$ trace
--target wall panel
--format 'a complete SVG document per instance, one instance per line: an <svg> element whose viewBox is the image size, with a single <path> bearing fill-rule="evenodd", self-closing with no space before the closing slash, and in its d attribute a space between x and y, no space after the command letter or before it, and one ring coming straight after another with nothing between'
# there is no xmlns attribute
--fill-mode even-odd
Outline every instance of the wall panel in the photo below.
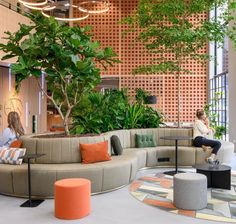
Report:
<svg viewBox="0 0 236 224"><path fill-rule="evenodd" d="M36 128L35 132L39 133L47 131L46 122L46 114L47 116L46 110L47 106L46 105L46 98L38 97L41 92L35 79L31 78L23 81L20 90L18 94L14 88L15 84L14 80L14 76L10 76L9 75L9 69L5 67L0 67L0 109L1 107L0 114L1 114L0 121L0 133L7 125L7 114L11 111L17 111L20 115L23 127L27 133L32 133L32 118L35 114L37 118ZM9 78L11 77L11 88L9 88ZM40 113L38 112L41 107Z"/></svg>
<svg viewBox="0 0 236 224"><path fill-rule="evenodd" d="M137 0L110 0L112 6L109 12L98 15L93 15L79 24L80 26L89 25L93 25L94 39L100 40L103 46L112 46L115 51L119 54L119 58L122 62L122 63L102 72L102 75L117 76L120 78L120 88L129 88L129 93L133 98L136 88L143 88L153 95L157 95L158 99L157 107L166 115L168 121L177 121L177 80L176 76L172 74L140 75L134 76L131 71L139 65L148 64L154 59L159 57L162 55L150 55L145 52L143 46L135 41L136 33L130 33L126 36L122 36L121 33L127 29L127 26L119 24L120 19L132 14L137 6ZM195 110L203 107L207 99L207 65L199 63L191 59L188 59L187 63L183 64L183 68L191 70L192 74L181 74L181 111L180 118L182 122L190 122L194 120ZM202 14L195 18L190 18L193 23L207 18L207 14ZM207 51L207 45L199 52L206 53ZM172 55L168 55L168 56L171 61Z"/></svg>
<svg viewBox="0 0 236 224"><path fill-rule="evenodd" d="M1 43L7 43L5 42L8 41L1 38L5 37L7 36L3 33L7 31L16 32L19 28L19 23L28 24L30 23L30 20L26 17L20 14L5 7L0 5L0 35ZM15 60L13 59L8 59L3 62L15 62ZM4 52L0 51L0 59L4 54Z"/></svg>
<svg viewBox="0 0 236 224"><path fill-rule="evenodd" d="M158 108L166 115L168 121L176 122L177 118L177 77L173 74L140 75L134 76L131 71L139 65L148 64L155 58L160 58L161 54L150 55L145 52L143 46L135 41L136 33L130 33L123 37L121 34L127 29L127 25L119 24L119 20L135 12L137 5L137 0L110 0L111 8L107 13L89 16L89 18L78 24L81 26L88 25L93 25L94 39L100 40L103 46L112 46L119 55L119 59L123 62L122 63L102 72L102 75L117 76L120 78L120 87L123 88L128 87L130 96L134 96L134 92L136 88L143 88L149 92L149 93L158 97L158 102L156 106ZM183 122L190 122L194 120L195 116L195 110L203 107L207 100L207 88L208 68L207 64L202 64L189 58L183 66L183 68L191 70L191 74L181 74L181 105L180 120ZM194 23L207 19L207 14L201 14L196 17L189 18ZM207 53L207 43L200 51L200 53ZM174 55L167 55L171 61ZM74 1L78 4L79 0Z"/></svg>
<svg viewBox="0 0 236 224"><path fill-rule="evenodd" d="M46 131L46 101L45 97L40 100L39 96L40 92L37 84L35 80L31 79L26 80L22 82L20 92L16 93L14 90L14 76L9 75L9 68L0 66L0 129L0 133L7 125L7 113L13 110L20 111L20 114L23 125L27 133L32 133L32 116L37 114L38 122L37 132L42 132ZM29 19L5 7L0 6L0 33L1 43L7 41L1 38L5 36L4 32L9 31L13 32L17 31L19 27L18 23L29 24ZM12 58L11 60L7 60L0 64L8 65L8 63L16 62ZM0 58L5 54L0 51ZM41 108L41 113L39 113L39 105ZM10 85L8 84L10 79Z"/></svg>

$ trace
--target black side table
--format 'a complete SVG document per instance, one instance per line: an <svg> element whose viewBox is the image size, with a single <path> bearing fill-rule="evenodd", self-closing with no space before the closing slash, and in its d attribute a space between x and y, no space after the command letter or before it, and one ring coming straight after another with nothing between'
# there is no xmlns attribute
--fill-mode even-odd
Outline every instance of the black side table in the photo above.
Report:
<svg viewBox="0 0 236 224"><path fill-rule="evenodd" d="M22 207L36 207L44 201L45 200L33 199L31 197L31 174L30 163L31 159L35 159L40 157L46 154L28 154L26 155L18 158L23 159L27 159L28 167L28 193L29 199L19 206Z"/></svg>
<svg viewBox="0 0 236 224"><path fill-rule="evenodd" d="M181 172L182 171L178 171L178 141L181 140L192 140L193 138L189 136L162 136L164 137L160 137L160 139L169 140L175 140L175 171L169 171L163 173L165 174L174 176L172 175L174 175Z"/></svg>
<svg viewBox="0 0 236 224"><path fill-rule="evenodd" d="M218 188L231 190L231 167L229 166L223 165L215 166L215 167L209 164L199 164L192 167L196 168L197 173L199 173L204 174L207 178L208 189L209 188Z"/></svg>

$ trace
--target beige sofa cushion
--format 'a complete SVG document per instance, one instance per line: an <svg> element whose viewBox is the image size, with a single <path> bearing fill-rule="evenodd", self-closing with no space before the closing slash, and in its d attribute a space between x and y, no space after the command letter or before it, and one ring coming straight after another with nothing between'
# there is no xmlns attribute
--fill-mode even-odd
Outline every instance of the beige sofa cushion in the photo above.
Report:
<svg viewBox="0 0 236 224"><path fill-rule="evenodd" d="M88 178L91 182L91 192L95 193L113 189L127 184L134 179L138 170L136 154L132 153L128 155L113 156L111 161L102 162L90 164L73 163L69 164L31 164L31 173L32 195L42 197L52 197L54 193L54 185L55 181L66 178ZM0 192L4 193L24 196L28 196L27 164L25 163L19 166L0 165L0 179L2 184L0 186Z"/></svg>
<svg viewBox="0 0 236 224"><path fill-rule="evenodd" d="M0 164L0 192L3 192L7 194L14 194L14 191L12 181L12 173L17 169L22 169L20 168L24 165L16 165L4 164Z"/></svg>
<svg viewBox="0 0 236 224"><path fill-rule="evenodd" d="M147 150L146 152L145 148L126 148L123 152L124 155L136 154L135 155L137 158L138 169L140 169L146 167L147 157Z"/></svg>
<svg viewBox="0 0 236 224"><path fill-rule="evenodd" d="M129 183L130 183L130 181L134 179L135 176L138 169L137 168L137 159L135 154L129 154L131 155L112 156L112 161L104 162L101 164L103 167L103 186L102 191L106 191L110 189L117 188L115 187L125 185Z"/></svg>
<svg viewBox="0 0 236 224"><path fill-rule="evenodd" d="M138 148L129 148L124 150L124 153L127 154L135 152L137 156L138 160L138 164L139 168L147 167L164 166L174 166L175 164L175 147L173 146L156 146L158 147ZM181 166L191 166L195 164L196 147L192 147L180 146L178 148L178 164Z"/></svg>
<svg viewBox="0 0 236 224"><path fill-rule="evenodd" d="M36 163L66 163L81 162L81 158L79 148L79 142L78 138L47 138L42 139L38 139L37 144L37 153L44 153L45 155L36 159Z"/></svg>

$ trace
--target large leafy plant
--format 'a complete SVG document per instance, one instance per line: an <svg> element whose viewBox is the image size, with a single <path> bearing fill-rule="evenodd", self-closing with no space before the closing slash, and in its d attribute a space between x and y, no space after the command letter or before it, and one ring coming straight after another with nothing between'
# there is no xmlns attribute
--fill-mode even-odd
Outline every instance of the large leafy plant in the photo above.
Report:
<svg viewBox="0 0 236 224"><path fill-rule="evenodd" d="M161 114L150 107L146 106L141 103L129 103L129 99L126 90L110 90L103 94L96 92L88 94L83 100L80 106L75 110L73 118L74 118L72 133L76 134L89 133L101 133L113 130L121 129L142 128L154 128L159 126L163 118Z"/></svg>
<svg viewBox="0 0 236 224"><path fill-rule="evenodd" d="M43 70L46 74L47 88L49 92L41 88L44 93L53 104L63 120L66 134L69 135L69 122L71 114L76 106L79 104L84 94L92 90L100 81L100 70L97 66L97 63L101 63L106 69L106 66L118 61L114 58L116 55L110 47L101 50L99 42L95 41L91 41L91 36L87 34L88 28L70 27L65 24L58 23L54 18L46 18L39 13L27 14L32 21L31 25L20 24L19 30L16 33L6 32L8 44L0 44L0 49L6 53L2 60L10 58L17 57L17 62L11 65L12 73L16 75L16 85L18 89L21 82L31 76L35 77L40 85L39 79Z"/></svg>
<svg viewBox="0 0 236 224"><path fill-rule="evenodd" d="M136 13L124 19L123 22L129 24L129 29L126 33L133 32L137 32L137 41L142 43L148 53L158 55L150 64L141 65L134 70L134 74L141 74L145 73L150 74L166 73L175 75L178 83L178 115L177 113L178 126L180 123L180 107L181 103L180 98L180 90L181 86L180 79L181 74L188 73L192 73L183 66L191 59L205 63L209 58L208 54L202 53L201 49L206 48L209 41L215 41L219 43L223 43L225 35L228 31L227 27L227 23L232 19L228 11L224 14L220 20L215 20L214 18L204 19L201 18L201 14L207 14L216 7L223 7L229 1L223 0L192 0L188 1L178 0L139 0L138 7ZM234 34L230 35L236 39ZM236 5L231 4L231 8Z"/></svg>

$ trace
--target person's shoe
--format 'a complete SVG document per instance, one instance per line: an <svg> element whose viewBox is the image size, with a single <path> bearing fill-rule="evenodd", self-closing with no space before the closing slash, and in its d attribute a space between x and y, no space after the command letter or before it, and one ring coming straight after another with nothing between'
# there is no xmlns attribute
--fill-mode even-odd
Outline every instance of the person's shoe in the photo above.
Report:
<svg viewBox="0 0 236 224"><path fill-rule="evenodd" d="M220 164L219 160L217 158L214 162L216 166L219 166Z"/></svg>
<svg viewBox="0 0 236 224"><path fill-rule="evenodd" d="M207 159L206 157L206 162L212 165L214 164L214 159L212 157L208 157Z"/></svg>

